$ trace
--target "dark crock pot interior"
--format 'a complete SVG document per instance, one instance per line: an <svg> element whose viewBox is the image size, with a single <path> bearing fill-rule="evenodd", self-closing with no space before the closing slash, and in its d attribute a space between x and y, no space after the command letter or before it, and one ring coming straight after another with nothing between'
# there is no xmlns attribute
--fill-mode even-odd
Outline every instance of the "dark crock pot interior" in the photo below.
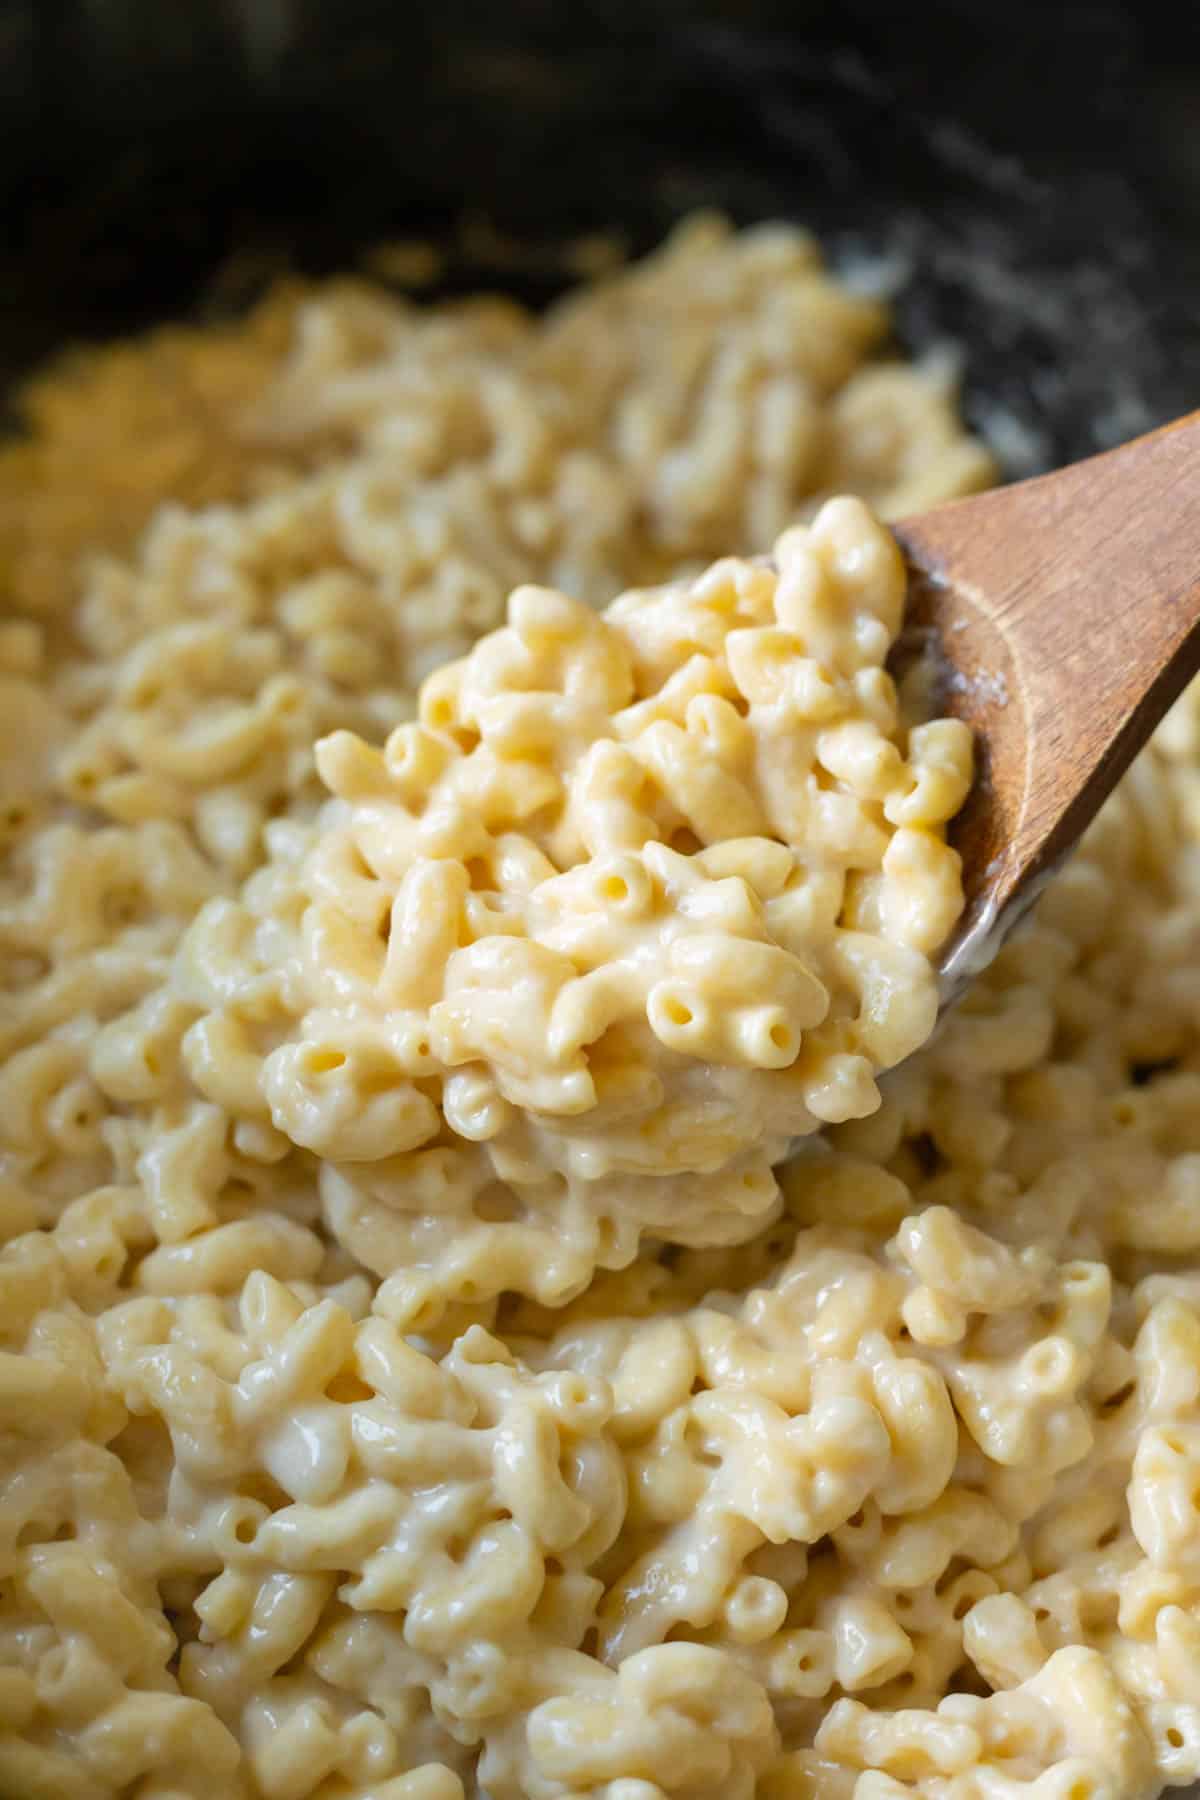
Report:
<svg viewBox="0 0 1200 1800"><path fill-rule="evenodd" d="M742 220L784 216L814 225L836 258L883 267L896 290L898 334L911 349L951 342L966 354L966 405L1017 473L1084 454L1200 401L1200 12L1076 0L1055 4L809 4L804 0L506 0L169 0L0 0L0 382L66 342L127 332L166 317L235 309L287 265L318 271L353 265L370 245L402 233L448 238L464 211L533 246L612 226L644 249L689 208L716 204ZM477 244L451 261L445 287L502 286L537 304L562 285L551 263L498 268Z"/></svg>

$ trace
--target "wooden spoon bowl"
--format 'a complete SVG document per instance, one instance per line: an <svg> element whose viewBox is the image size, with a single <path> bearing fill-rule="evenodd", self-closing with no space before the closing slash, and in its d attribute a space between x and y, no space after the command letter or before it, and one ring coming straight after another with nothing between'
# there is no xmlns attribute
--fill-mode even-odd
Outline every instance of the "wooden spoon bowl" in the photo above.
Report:
<svg viewBox="0 0 1200 1800"><path fill-rule="evenodd" d="M943 1000L950 1001L988 962L1077 840L1200 662L1200 412L1128 444L1049 475L945 505L894 527L910 571L910 599L900 654L929 656L935 711L962 719L975 732L979 771L971 796L952 828L951 841L961 855L967 908L942 961Z"/></svg>

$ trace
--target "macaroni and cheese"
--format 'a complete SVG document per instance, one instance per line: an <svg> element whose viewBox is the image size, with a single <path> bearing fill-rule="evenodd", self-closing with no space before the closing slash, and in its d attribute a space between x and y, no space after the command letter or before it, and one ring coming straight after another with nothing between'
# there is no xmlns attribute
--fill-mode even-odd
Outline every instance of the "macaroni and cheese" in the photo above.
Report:
<svg viewBox="0 0 1200 1800"><path fill-rule="evenodd" d="M318 1156L326 1227L373 1273L408 1284L422 1271L446 1299L480 1301L510 1290L553 1303L574 1297L598 1267L628 1266L643 1234L693 1246L738 1241L779 1213L774 1167L795 1137L877 1109L876 1071L895 1065L928 1037L938 1009L932 955L962 910L959 862L941 833L971 784L970 734L953 719L901 728L895 686L882 665L900 625L905 581L898 548L861 502L840 499L777 540L773 567L726 558L695 579L620 597L602 614L549 588L519 587L509 602L509 623L423 683L415 721L397 726L380 749L343 730L317 742L316 769L335 798L307 832L268 833L269 859L237 897L211 899L185 937L170 985L178 1006L200 1011L181 1039L181 1062L193 1088L276 1153L298 1145Z"/></svg>
<svg viewBox="0 0 1200 1800"><path fill-rule="evenodd" d="M942 830L969 782L969 748L956 726L910 719L882 666L904 598L884 518L986 483L990 460L963 432L943 376L881 357L886 313L831 279L804 233L696 220L650 259L588 285L537 320L499 299L422 309L352 281L282 290L237 328L164 334L55 368L29 392L29 436L0 457L0 1794L10 1800L896 1800L1145 1800L1200 1776L1200 702L1185 696L1035 914L932 1040L931 962L961 899Z"/></svg>

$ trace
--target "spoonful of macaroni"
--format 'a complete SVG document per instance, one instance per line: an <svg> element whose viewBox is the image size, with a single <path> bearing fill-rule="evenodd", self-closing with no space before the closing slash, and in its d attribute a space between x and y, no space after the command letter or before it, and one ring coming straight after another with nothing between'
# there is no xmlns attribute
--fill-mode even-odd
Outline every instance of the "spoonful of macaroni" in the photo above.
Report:
<svg viewBox="0 0 1200 1800"><path fill-rule="evenodd" d="M512 1288L561 1304L602 1268L626 1267L644 1235L686 1245L733 1244L754 1235L781 1205L773 1169L796 1139L876 1110L879 1077L925 1042L939 1013L939 968L961 973L984 928L1003 926L1088 816L1195 664L1200 588L1178 569L1181 535L1156 525L1190 486L1200 502L1191 425L1060 476L942 509L891 534L859 500L836 499L779 539L769 560L722 559L693 578L621 595L601 614L559 592L527 586L510 596L507 625L425 680L415 721L399 724L379 749L342 730L315 747L329 802L311 828L283 822L270 836L271 860L236 897L210 901L183 942L176 983L195 1016L183 1042L189 1076L269 1158L296 1144L319 1158L322 1202L332 1235L387 1282L390 1313L420 1323L419 1268L437 1265L441 1292L470 1305ZM947 659L936 717L919 666L897 680L890 662L907 610ZM952 846L946 832L972 789L974 735L984 743L984 776ZM920 574L912 598L899 542Z"/></svg>

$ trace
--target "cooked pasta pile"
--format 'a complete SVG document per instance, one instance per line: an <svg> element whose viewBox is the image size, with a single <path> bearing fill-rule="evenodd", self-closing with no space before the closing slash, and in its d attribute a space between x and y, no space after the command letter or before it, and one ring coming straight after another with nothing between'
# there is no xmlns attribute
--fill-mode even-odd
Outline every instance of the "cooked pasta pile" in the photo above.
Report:
<svg viewBox="0 0 1200 1800"><path fill-rule="evenodd" d="M179 1075L256 1137L271 1163L299 1145L318 1156L325 1225L362 1265L416 1296L424 1326L440 1301L493 1299L508 1290L558 1304L580 1293L598 1267L628 1267L644 1234L693 1247L741 1240L778 1215L781 1194L771 1170L794 1138L877 1109L876 1077L926 1041L938 1011L932 956L963 908L959 861L942 832L971 785L971 735L954 719L901 727L895 686L882 665L902 619L905 571L894 541L859 502L839 499L777 541L774 568L726 558L695 580L624 595L601 615L555 591L523 586L511 596L509 625L424 682L416 722L397 726L380 751L344 730L317 743L317 769L337 799L310 826L267 832L272 854L238 897L210 900L185 937L171 986L199 1015L183 1035ZM142 1013L108 1028L119 1065L144 1063ZM187 1105L187 1086L167 1071L138 1085L164 1105Z"/></svg>
<svg viewBox="0 0 1200 1800"><path fill-rule="evenodd" d="M831 279L803 233L702 222L536 320L500 299L422 309L350 281L282 291L236 328L166 334L52 369L30 394L30 437L0 454L0 1790L26 1800L896 1800L1136 1800L1200 1772L1200 700L1184 699L1023 931L930 1044L931 964L962 899L942 831L969 782L969 748L957 726L906 719L882 666L903 598L884 518L984 484L993 472L938 376L878 356L887 316ZM788 1138L808 1133L806 1154L771 1171Z"/></svg>

